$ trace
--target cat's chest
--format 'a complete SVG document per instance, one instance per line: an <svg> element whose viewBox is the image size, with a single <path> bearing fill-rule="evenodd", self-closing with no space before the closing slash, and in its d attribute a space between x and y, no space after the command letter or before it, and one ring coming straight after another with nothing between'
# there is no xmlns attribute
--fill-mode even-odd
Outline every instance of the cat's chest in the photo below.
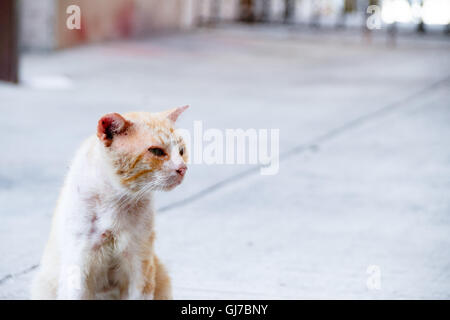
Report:
<svg viewBox="0 0 450 320"><path fill-rule="evenodd" d="M152 211L143 209L139 210L138 209L121 211L116 208L108 208L104 206L99 206L91 211L89 215L86 233L94 247L103 247L103 249L116 253L124 253L124 251L137 250L141 240L147 236L152 231L153 225L153 215Z"/></svg>
<svg viewBox="0 0 450 320"><path fill-rule="evenodd" d="M121 258L126 259L130 258L134 253L139 252L139 248L141 245L141 240L149 230L145 230L142 225L126 225L114 223L104 222L92 228L93 230L89 237L94 251L100 251L105 256L117 259Z"/></svg>
<svg viewBox="0 0 450 320"><path fill-rule="evenodd" d="M130 283L133 277L137 272L133 268L140 266L139 243L134 237L123 230L119 232L110 230L106 230L100 234L98 239L92 249L92 255L95 259L91 261L95 261L91 267L91 271L92 279L96 279L91 286L95 288L96 295L101 295L96 298L102 299L104 298L108 299L122 297L127 291Z"/></svg>
<svg viewBox="0 0 450 320"><path fill-rule="evenodd" d="M87 212L87 229L85 229L85 234L89 243L88 247L90 251L88 255L92 257L90 260L92 264L90 269L93 278L96 282L92 285L96 288L96 292L108 292L116 294L118 289L123 294L132 279L138 275L141 269L141 263L143 256L147 256L152 247L147 244L153 231L153 211L147 206L142 206L136 205L128 208L128 210L118 210L117 206L109 206L104 203L96 203L96 206L91 206Z"/></svg>

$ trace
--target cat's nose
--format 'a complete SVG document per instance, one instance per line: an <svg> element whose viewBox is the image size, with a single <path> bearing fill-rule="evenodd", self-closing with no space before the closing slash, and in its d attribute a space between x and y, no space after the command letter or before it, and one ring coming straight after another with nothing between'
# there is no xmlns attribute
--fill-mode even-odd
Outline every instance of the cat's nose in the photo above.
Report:
<svg viewBox="0 0 450 320"><path fill-rule="evenodd" d="M186 165L184 165L182 166L175 171L179 174L179 175L184 176L187 170L187 169Z"/></svg>

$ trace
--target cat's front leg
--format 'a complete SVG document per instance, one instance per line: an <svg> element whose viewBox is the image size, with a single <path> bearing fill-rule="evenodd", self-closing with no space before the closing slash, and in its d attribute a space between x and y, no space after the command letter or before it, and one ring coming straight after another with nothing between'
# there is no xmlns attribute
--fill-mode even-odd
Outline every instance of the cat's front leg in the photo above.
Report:
<svg viewBox="0 0 450 320"><path fill-rule="evenodd" d="M92 295L89 291L87 285L87 280L85 275L82 271L82 268L79 264L73 263L62 266L58 286L58 293L57 298L63 300L80 300L93 299Z"/></svg>
<svg viewBox="0 0 450 320"><path fill-rule="evenodd" d="M83 248L86 247L83 242L66 242L62 256L62 261L58 285L57 299L70 300L92 299L94 298L88 287L87 279L90 267L88 266L89 261L88 256Z"/></svg>
<svg viewBox="0 0 450 320"><path fill-rule="evenodd" d="M143 272L142 262L136 258L129 266L129 278L128 295L125 299L134 300L153 300L153 290L147 286Z"/></svg>
<svg viewBox="0 0 450 320"><path fill-rule="evenodd" d="M155 281L154 300L172 300L173 298L172 293L172 289L171 280L164 265L160 261L155 255L155 265L156 269L155 276Z"/></svg>
<svg viewBox="0 0 450 320"><path fill-rule="evenodd" d="M172 300L172 291L170 278L163 264L159 260L155 254L150 260L151 262L144 263L142 269L145 271L140 274L139 283L141 284L139 285L140 291L138 291L139 299L150 300Z"/></svg>

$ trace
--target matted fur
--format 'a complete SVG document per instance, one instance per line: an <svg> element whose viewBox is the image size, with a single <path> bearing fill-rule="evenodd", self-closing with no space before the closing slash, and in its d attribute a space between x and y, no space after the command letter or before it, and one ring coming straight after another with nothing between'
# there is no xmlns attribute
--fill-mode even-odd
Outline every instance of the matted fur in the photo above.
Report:
<svg viewBox="0 0 450 320"><path fill-rule="evenodd" d="M175 131L174 124L179 114L187 108L183 107L159 113L135 112L123 115L107 114L98 121L97 136L89 137L79 149L71 166L60 195L54 214L50 236L41 261L39 271L32 285L32 299L172 299L170 278L154 252L155 231L152 192L156 190L170 190L182 182L186 170L187 154L183 140Z"/></svg>

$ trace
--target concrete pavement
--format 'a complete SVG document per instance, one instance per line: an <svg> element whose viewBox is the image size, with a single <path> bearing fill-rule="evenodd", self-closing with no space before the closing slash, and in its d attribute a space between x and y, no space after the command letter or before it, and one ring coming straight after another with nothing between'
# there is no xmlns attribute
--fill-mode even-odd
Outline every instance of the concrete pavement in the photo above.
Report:
<svg viewBox="0 0 450 320"><path fill-rule="evenodd" d="M194 120L202 120L207 128L280 128L281 170L276 176L262 176L255 172L244 174L251 165L191 165L183 185L171 192L156 194L157 208L175 205L157 215L157 250L173 276L175 298L255 298L359 298L450 298L450 236L450 148L448 142L450 135L450 43L437 39L410 39L400 42L397 48L387 47L380 37L370 44L353 34L313 34L276 29L233 27L126 42L109 43L63 51L46 55L28 54L22 58L22 87L0 84L0 125L2 153L0 171L0 298L28 298L28 288L47 238L52 211L70 159L80 142L95 131L96 120L104 113L137 110L159 110L186 104L192 107L181 119L180 126L190 129ZM366 272L371 266L380 271L381 289L369 289L366 282L375 275Z"/></svg>

